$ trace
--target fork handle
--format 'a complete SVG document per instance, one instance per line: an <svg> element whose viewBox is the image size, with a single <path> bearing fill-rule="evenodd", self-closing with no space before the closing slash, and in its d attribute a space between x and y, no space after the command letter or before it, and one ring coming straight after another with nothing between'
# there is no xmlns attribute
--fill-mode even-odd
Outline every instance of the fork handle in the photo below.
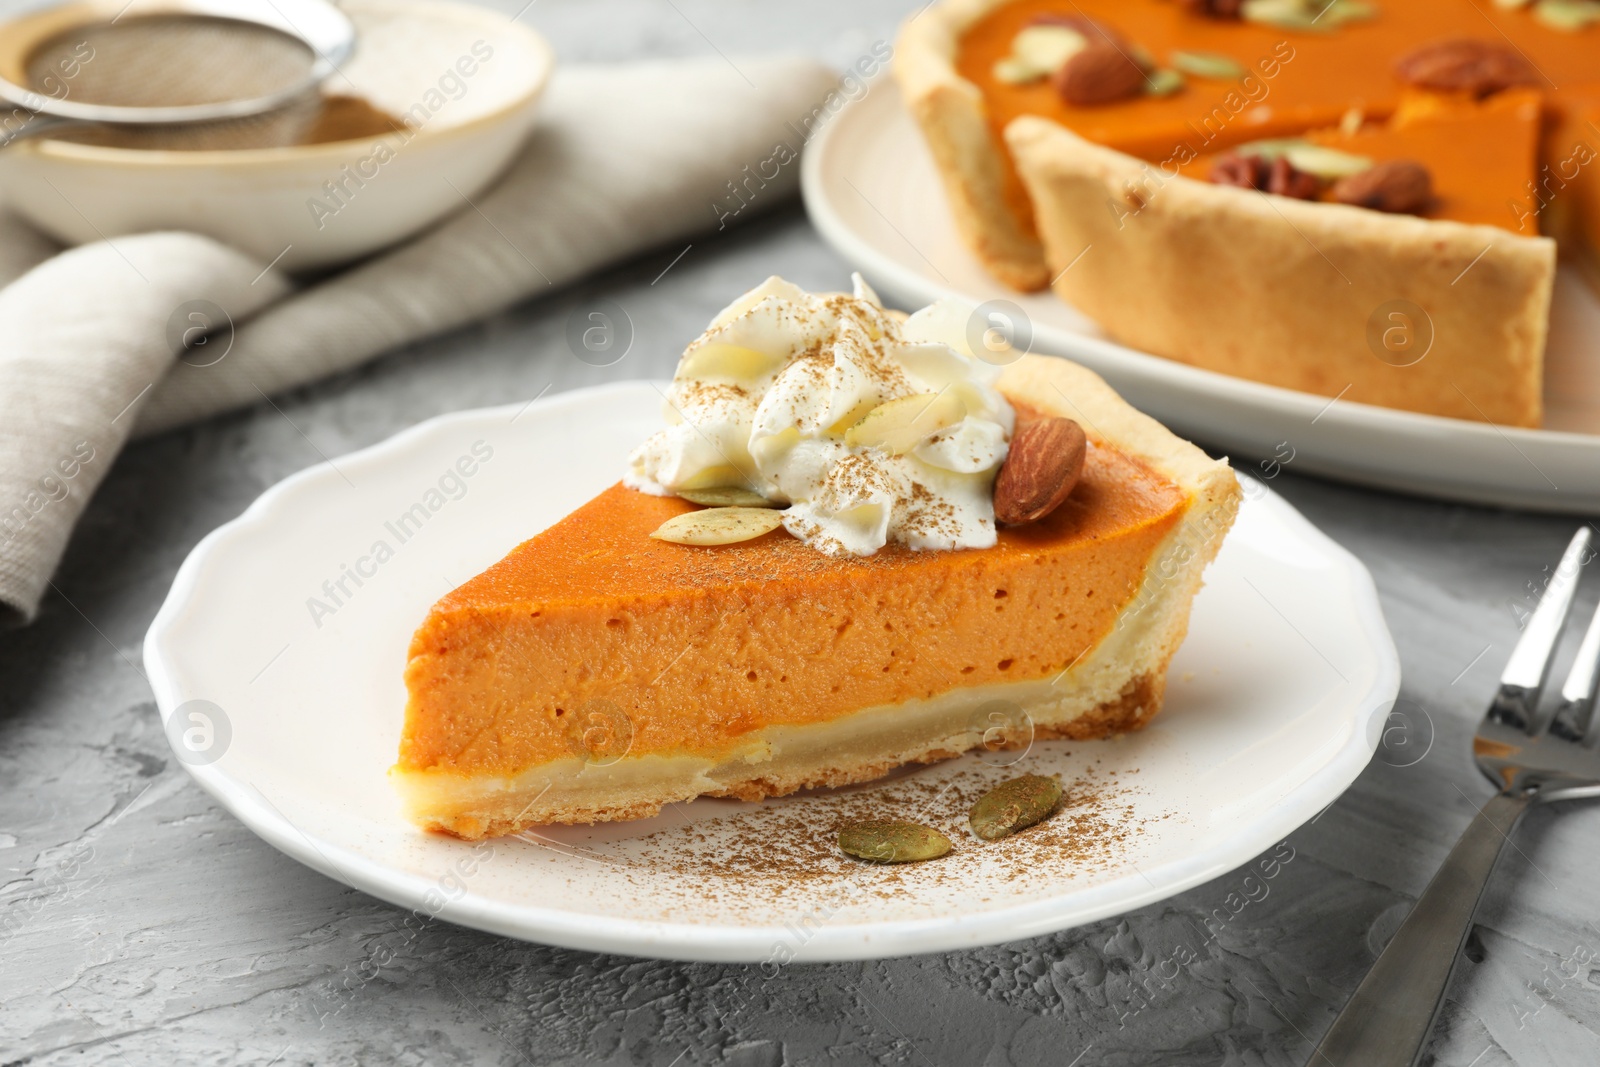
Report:
<svg viewBox="0 0 1600 1067"><path fill-rule="evenodd" d="M1494 866L1516 822L1535 799L1531 790L1499 793L1481 809L1323 1039L1310 1063L1325 1067L1411 1067L1420 1057L1447 989L1450 976L1471 927L1473 917Z"/></svg>

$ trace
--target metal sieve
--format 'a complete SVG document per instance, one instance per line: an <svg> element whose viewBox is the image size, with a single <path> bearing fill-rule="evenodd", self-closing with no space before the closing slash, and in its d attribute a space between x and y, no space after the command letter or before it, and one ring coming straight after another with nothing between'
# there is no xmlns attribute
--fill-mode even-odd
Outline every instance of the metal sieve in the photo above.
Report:
<svg viewBox="0 0 1600 1067"><path fill-rule="evenodd" d="M0 57L0 147L18 139L40 135L128 147L195 148L261 147L291 143L314 120L320 101L318 88L355 49L355 28L346 15L326 0L136 0L120 10L92 4L61 7L22 22L36 31L21 53Z"/></svg>

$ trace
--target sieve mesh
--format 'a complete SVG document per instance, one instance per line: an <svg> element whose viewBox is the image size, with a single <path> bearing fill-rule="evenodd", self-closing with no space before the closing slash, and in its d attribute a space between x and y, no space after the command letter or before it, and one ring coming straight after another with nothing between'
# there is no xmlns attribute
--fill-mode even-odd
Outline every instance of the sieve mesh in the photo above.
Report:
<svg viewBox="0 0 1600 1067"><path fill-rule="evenodd" d="M269 96L308 82L317 57L303 41L264 25L226 18L191 14L153 14L76 27L43 42L28 56L25 66L30 88L47 96L90 104L129 107L163 107L211 104ZM52 132L55 139L131 148L192 150L270 147L300 143L316 122L322 105L314 88L289 105L261 115L212 122L153 126L97 125Z"/></svg>

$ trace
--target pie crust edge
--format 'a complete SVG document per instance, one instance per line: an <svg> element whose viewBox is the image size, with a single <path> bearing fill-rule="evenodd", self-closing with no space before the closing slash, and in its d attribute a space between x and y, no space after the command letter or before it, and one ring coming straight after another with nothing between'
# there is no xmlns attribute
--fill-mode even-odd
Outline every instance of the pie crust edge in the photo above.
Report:
<svg viewBox="0 0 1600 1067"><path fill-rule="evenodd" d="M893 68L904 101L922 131L941 178L956 225L966 243L993 276L1010 287L1027 292L1046 288L1050 278L1043 249L1030 219L1018 218L1007 202L1004 150L991 131L986 104L979 89L955 71L954 58L960 37L970 25L1008 0L945 0L913 16L902 27Z"/></svg>

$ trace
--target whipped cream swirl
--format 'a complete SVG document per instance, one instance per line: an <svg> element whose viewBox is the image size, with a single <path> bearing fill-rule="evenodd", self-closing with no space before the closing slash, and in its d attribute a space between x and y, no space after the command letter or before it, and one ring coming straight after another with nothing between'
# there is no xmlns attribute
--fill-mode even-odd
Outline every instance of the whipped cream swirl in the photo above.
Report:
<svg viewBox="0 0 1600 1067"><path fill-rule="evenodd" d="M783 524L791 534L829 555L871 555L891 540L915 549L986 548L997 541L991 491L1014 425L1014 410L994 386L1000 369L974 356L965 337L970 308L944 300L906 317L886 311L866 282L855 274L853 294L812 294L773 276L720 312L703 335L687 347L662 406L667 425L632 453L625 484L658 495L715 487L744 487L786 507Z"/></svg>

